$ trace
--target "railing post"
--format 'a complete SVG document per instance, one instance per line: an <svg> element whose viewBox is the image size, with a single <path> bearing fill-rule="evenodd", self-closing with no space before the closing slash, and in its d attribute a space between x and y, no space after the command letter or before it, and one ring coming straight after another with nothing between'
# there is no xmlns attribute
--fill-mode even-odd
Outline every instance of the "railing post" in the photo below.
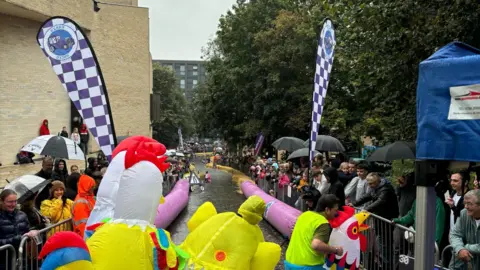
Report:
<svg viewBox="0 0 480 270"><path fill-rule="evenodd" d="M434 186L440 176L440 171L438 170L437 163L433 161L417 160L416 165L415 181L417 186L416 207L416 216L415 253L415 260L414 269L418 270L433 269L435 262L434 254L435 244L435 234L436 196Z"/></svg>

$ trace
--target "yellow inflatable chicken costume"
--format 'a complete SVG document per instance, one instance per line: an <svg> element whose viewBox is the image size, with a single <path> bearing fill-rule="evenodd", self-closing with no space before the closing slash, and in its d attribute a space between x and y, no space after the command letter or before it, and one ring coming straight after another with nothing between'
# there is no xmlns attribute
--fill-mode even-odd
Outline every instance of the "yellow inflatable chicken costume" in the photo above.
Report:
<svg viewBox="0 0 480 270"><path fill-rule="evenodd" d="M262 219L266 206L264 201L258 196L250 196L239 208L238 213L228 212L218 214L212 203L208 202L204 203L196 212L188 222L188 226L190 233L180 247L189 254L190 258L187 269L201 270L199 269L218 270L273 270L280 259L281 250L280 246L274 243L265 242L262 232L258 225Z"/></svg>
<svg viewBox="0 0 480 270"><path fill-rule="evenodd" d="M166 157L162 156L165 152L165 146L146 137L142 138L135 137L127 147L124 157L124 170L119 174L118 193L113 197L114 201L113 217L105 222L92 225L87 229L93 233L84 246L75 234L54 235L45 245L46 252L42 252L41 257L47 256L42 267L43 270L83 270L87 269L102 270L128 270L132 269L151 270L173 270L184 269L189 256L174 245L168 232L162 229L158 229L153 225L159 202L162 196L162 171L170 165L164 163Z"/></svg>

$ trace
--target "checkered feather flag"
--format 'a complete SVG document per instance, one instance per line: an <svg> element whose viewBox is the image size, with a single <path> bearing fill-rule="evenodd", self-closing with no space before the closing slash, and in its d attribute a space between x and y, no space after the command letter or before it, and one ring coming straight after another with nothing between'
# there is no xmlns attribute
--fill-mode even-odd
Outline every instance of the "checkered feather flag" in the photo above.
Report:
<svg viewBox="0 0 480 270"><path fill-rule="evenodd" d="M314 87L312 105L312 120L311 125L310 148L310 168L311 168L314 157L317 137L326 95L334 58L334 48L336 43L335 38L335 34L332 22L328 18L324 23L323 28L318 43L316 62L316 68L314 80Z"/></svg>
<svg viewBox="0 0 480 270"><path fill-rule="evenodd" d="M59 79L96 141L107 158L110 160L113 150L117 143L113 121L106 88L99 64L93 49L88 39L79 26L73 21L64 17L52 17L44 22L40 28L37 35L37 41Z"/></svg>

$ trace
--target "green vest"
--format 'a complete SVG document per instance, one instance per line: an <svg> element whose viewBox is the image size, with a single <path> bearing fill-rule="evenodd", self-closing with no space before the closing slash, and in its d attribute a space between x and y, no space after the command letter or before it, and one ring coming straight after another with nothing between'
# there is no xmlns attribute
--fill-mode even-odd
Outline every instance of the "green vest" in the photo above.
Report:
<svg viewBox="0 0 480 270"><path fill-rule="evenodd" d="M328 222L328 220L323 216L316 212L308 211L300 215L295 224L286 254L286 262L300 266L309 266L324 265L324 255L320 255L310 247L316 230L319 226Z"/></svg>

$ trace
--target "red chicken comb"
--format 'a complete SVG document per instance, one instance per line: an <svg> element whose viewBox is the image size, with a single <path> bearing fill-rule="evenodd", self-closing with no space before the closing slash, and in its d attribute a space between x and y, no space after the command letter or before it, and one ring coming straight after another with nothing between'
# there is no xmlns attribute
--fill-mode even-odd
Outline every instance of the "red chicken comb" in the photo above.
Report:
<svg viewBox="0 0 480 270"><path fill-rule="evenodd" d="M125 161L125 170L131 167L137 163L143 161L148 161L152 163L163 173L170 165L169 163L165 163L167 156L161 156L165 153L166 149L164 145L156 141L145 140L143 141L140 140L130 144L126 150Z"/></svg>
<svg viewBox="0 0 480 270"><path fill-rule="evenodd" d="M154 148L154 153L155 151L158 156L164 155L166 151L166 147L162 144L151 138L143 136L133 136L127 138L120 143L114 150L112 154L112 158L113 158L120 152L124 151L128 149L133 145L137 145L141 143L150 143L157 144Z"/></svg>

